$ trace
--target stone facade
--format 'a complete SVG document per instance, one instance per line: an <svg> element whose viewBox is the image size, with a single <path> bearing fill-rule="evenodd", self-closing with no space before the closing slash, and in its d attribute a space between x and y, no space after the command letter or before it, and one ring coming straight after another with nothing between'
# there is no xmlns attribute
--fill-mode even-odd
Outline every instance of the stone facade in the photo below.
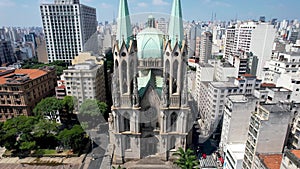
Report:
<svg viewBox="0 0 300 169"><path fill-rule="evenodd" d="M114 73L112 83L112 92L113 104L109 119L109 124L110 144L114 145L113 162L120 164L128 161L141 159L150 156L154 156L164 160L169 160L178 147L186 148L189 141L189 132L192 127L192 115L188 104L186 71L187 49L184 39L179 36L174 44L169 40L164 39L160 31L155 29L153 25L149 24L149 27L137 35L137 38L133 37L127 39L123 37L123 43L120 43L120 36L113 49L114 59ZM130 32L130 28L126 26L130 22L128 8L126 0L120 0L120 7L118 32ZM173 6L173 10L172 14L177 14L174 10L181 10L181 5L179 0L175 0ZM175 34L169 33L170 39ZM149 22L155 18L149 17ZM157 51L162 51L159 56ZM124 27L121 23L126 23ZM184 30L179 28L176 30ZM162 46L157 45L162 43Z"/></svg>

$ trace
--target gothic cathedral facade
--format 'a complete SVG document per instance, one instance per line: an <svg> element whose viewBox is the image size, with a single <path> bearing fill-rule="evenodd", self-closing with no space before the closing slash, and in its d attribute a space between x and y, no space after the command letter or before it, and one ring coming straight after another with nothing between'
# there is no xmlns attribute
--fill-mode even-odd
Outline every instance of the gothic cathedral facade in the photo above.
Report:
<svg viewBox="0 0 300 169"><path fill-rule="evenodd" d="M169 26L168 35L164 35L162 32L155 28L155 20L153 16L149 16L147 27L136 35L132 35L132 29L127 0L120 0L116 42L113 49L114 59L114 72L112 82L112 90L113 104L109 118L109 124L110 144L113 145L113 162L119 164L132 160L138 160L150 156L154 156L164 160L169 160L174 152L180 147L186 148L191 140L191 132L193 121L193 116L189 108L186 71L187 53L187 46L184 39L183 25L180 0L174 0Z"/></svg>

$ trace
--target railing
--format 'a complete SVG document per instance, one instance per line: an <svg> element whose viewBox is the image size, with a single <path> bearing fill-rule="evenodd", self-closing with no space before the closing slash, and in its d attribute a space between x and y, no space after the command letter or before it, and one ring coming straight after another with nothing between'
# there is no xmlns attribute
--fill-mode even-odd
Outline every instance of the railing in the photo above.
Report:
<svg viewBox="0 0 300 169"><path fill-rule="evenodd" d="M170 99L170 107L180 107L180 96L171 96Z"/></svg>

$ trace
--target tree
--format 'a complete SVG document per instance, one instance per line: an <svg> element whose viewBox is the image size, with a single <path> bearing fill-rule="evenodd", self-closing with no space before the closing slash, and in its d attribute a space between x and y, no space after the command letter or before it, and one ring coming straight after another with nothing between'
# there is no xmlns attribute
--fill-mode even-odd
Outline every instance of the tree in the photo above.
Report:
<svg viewBox="0 0 300 169"><path fill-rule="evenodd" d="M55 121L59 116L59 112L62 108L63 106L61 101L53 97L48 97L50 98L43 99L37 104L33 111L34 112L36 116L41 116L46 117L51 120Z"/></svg>
<svg viewBox="0 0 300 169"><path fill-rule="evenodd" d="M39 148L44 148L55 147L57 144L57 140L55 136L57 135L58 131L59 124L58 124L55 122L47 120L42 118L39 121L34 127L32 132L35 139L36 143Z"/></svg>
<svg viewBox="0 0 300 169"><path fill-rule="evenodd" d="M89 128L93 128L97 126L100 123L105 121L104 117L106 116L107 110L107 104L99 101L98 100L86 99L81 105L79 109L79 113L78 118L79 118L81 122L83 122L87 123Z"/></svg>
<svg viewBox="0 0 300 169"><path fill-rule="evenodd" d="M85 145L85 142L82 140L85 140L85 133L81 126L79 125L74 125L71 130L65 129L59 133L58 137L57 137L58 139L65 148L72 148L74 151L79 150Z"/></svg>
<svg viewBox="0 0 300 169"><path fill-rule="evenodd" d="M194 154L193 150L189 149L188 148L185 152L183 149L184 148L179 147L179 149L172 155L175 156L179 157L174 163L182 169L192 169L198 166L199 166L199 161L198 161L196 156Z"/></svg>
<svg viewBox="0 0 300 169"><path fill-rule="evenodd" d="M76 105L77 107L77 101L76 97L70 96L65 96L63 100L62 101L62 105L66 110L67 112L72 113L73 113L73 111L75 107Z"/></svg>
<svg viewBox="0 0 300 169"><path fill-rule="evenodd" d="M100 116L100 115L104 116L107 110L107 106L106 103L98 101L99 100L88 99L84 101L81 105L79 109L79 113L85 115L92 116L90 117Z"/></svg>
<svg viewBox="0 0 300 169"><path fill-rule="evenodd" d="M6 149L11 150L13 149L18 151L19 150L24 151L34 149L36 145L34 139L32 130L33 130L35 124L38 122L38 118L36 117L19 116L8 120L4 123L2 127L1 140L0 146L4 146Z"/></svg>

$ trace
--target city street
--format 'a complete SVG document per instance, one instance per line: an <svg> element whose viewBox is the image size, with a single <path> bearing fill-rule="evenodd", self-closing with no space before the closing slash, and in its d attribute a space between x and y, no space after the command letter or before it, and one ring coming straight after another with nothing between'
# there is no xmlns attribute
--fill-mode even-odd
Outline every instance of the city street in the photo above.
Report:
<svg viewBox="0 0 300 169"><path fill-rule="evenodd" d="M88 157L91 157L86 159L90 159L90 163L88 169L100 169L101 164L103 160L108 144L108 123L103 123L101 124L100 124L98 129L95 129L87 131L93 141L92 151L88 154ZM88 163L88 161L85 162Z"/></svg>

